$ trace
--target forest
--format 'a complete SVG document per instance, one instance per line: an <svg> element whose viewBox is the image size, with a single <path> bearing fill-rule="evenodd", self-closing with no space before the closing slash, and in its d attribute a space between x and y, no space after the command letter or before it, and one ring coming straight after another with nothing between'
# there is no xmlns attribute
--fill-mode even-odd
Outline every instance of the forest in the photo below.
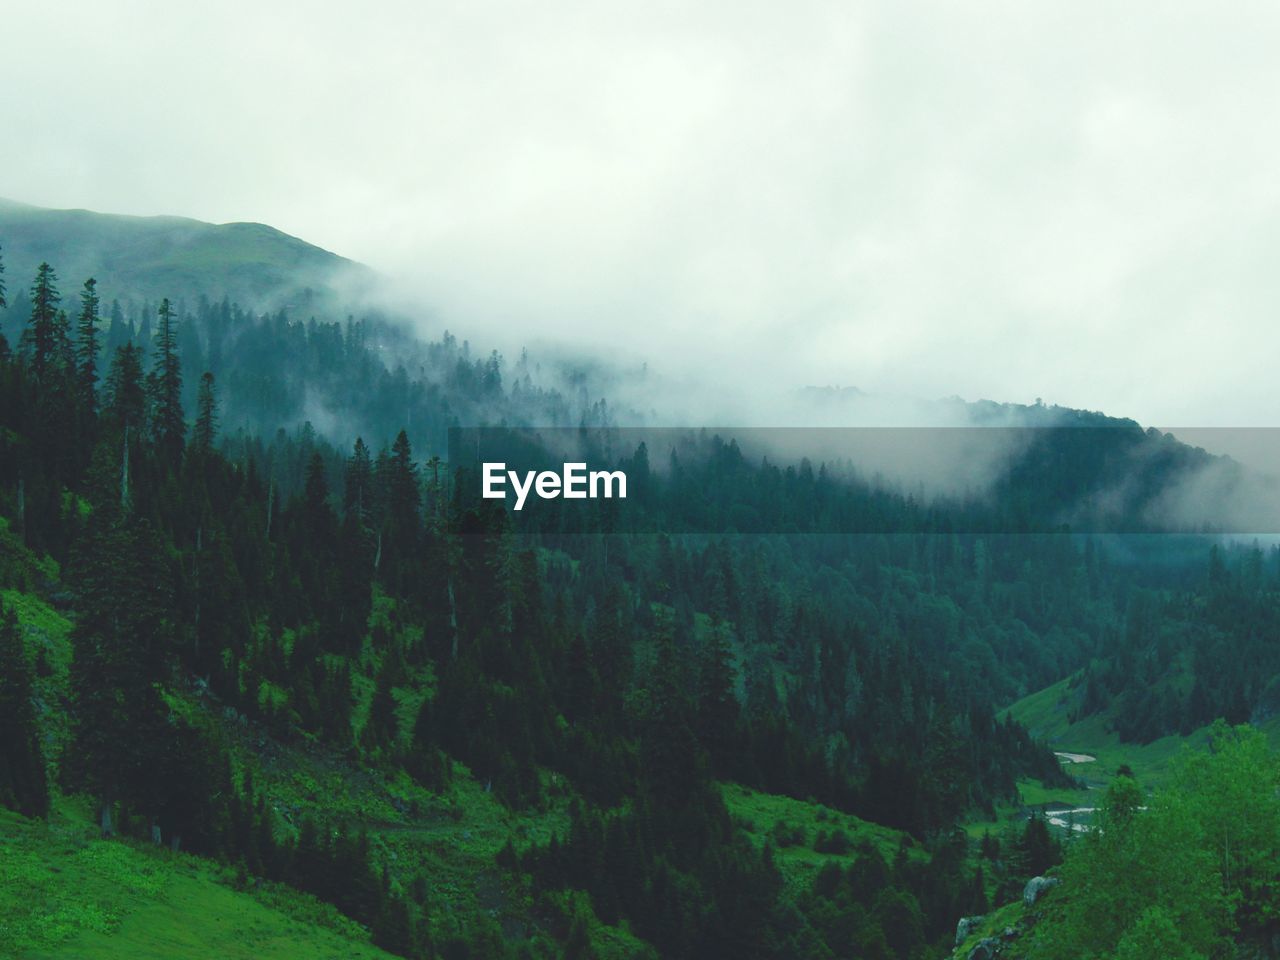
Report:
<svg viewBox="0 0 1280 960"><path fill-rule="evenodd" d="M448 468L446 436L451 426L508 425L614 430L620 417L604 398L541 380L535 360L508 362L448 335L422 343L389 320L258 314L229 300L107 302L92 278L69 288L46 263L18 295L0 287L0 802L27 820L92 823L93 843L194 858L260 898L263 890L295 890L358 939L399 957L944 957L954 944L957 920L1018 903L1027 880L1055 870L1063 885L1025 942L1034 956L1217 956L1232 935L1259 938L1275 919L1270 893L1277 877L1274 759L1259 734L1215 726L1213 758L1185 761L1175 781L1149 802L1143 787L1122 776L1107 793L1102 830L1063 840L1034 815L977 839L963 828L1019 801L1019 783L1079 786L1048 746L1002 709L1067 678L1072 719L1102 716L1126 743L1192 732L1220 718L1233 725L1270 719L1280 709L1280 668L1272 640L1280 612L1280 554L1274 548L1169 536L1169 553L1188 559L1152 565L1060 520L1127 462L1116 450L1158 442L1162 456L1147 459L1141 485L1153 488L1204 457L1129 423L1072 413L1097 430L1052 432L1002 479L992 499L928 501L851 475L837 463L754 458L728 436L701 436L680 454L639 445L615 456L634 488L626 503L593 504L592 526L566 514L523 523L498 504L482 501ZM1127 889L1152 850L1195 883L1205 908L1113 903L1111 927L1094 922L1102 907L1079 892ZM0 880L10 921L0 945L17 956L61 941L38 922L39 898L21 873ZM1259 811L1221 863L1207 839L1226 829L1222 809ZM450 858L489 819L500 825L484 855ZM297 786L326 770L352 794Z"/></svg>

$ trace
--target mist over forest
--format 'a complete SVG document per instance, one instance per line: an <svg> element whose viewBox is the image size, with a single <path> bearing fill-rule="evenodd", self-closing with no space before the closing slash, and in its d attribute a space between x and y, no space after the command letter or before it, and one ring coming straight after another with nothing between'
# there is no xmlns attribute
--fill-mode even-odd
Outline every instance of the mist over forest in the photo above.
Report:
<svg viewBox="0 0 1280 960"><path fill-rule="evenodd" d="M1280 665L1268 640L1280 610L1280 548L1269 534L1274 486L1266 473L1122 418L1046 404L881 399L850 388L787 389L762 421L703 419L722 407L684 414L657 364L632 367L543 347L506 356L390 308L351 288L377 277L280 233L9 206L0 209L7 306L0 315L4 709L9 729L0 801L54 833L6 820L6 843L22 865L3 887L8 950L77 949L92 932L51 864L64 843L84 845L153 885L116 889L96 861L75 868L112 919L172 908L173 870L195 878L212 922L232 921L216 949L236 950L251 906L309 918L303 933L271 935L303 951L337 936L349 950L410 956L943 956L981 956L1002 941L1028 957L1098 945L1261 943L1259 860L1221 866L1221 884L1243 899L1228 913L1211 885L1132 902L1110 930L1096 928L1082 877L1133 868L1116 836L1146 830L1155 810L1190 831L1170 855L1198 856L1185 808L1248 765L1248 809L1271 808L1257 771L1276 769L1265 740L1280 701ZM478 428L512 462L581 459L627 475L628 498L518 512L477 496L458 437ZM134 286L131 293L86 279L77 295L47 259L75 249L71 264ZM1212 745L1212 771L1170 757L1169 742ZM13 264L33 263L33 282L15 290Z"/></svg>
<svg viewBox="0 0 1280 960"><path fill-rule="evenodd" d="M1273 117L1280 13L1266 6L846 2L646 4L377 1L349 9L291 0L194 5L106 0L81 9L12 3L0 13L0 127L0 457L0 957L18 960L311 960L1263 960L1280 957L1280 522L1275 243L1280 143Z"/></svg>

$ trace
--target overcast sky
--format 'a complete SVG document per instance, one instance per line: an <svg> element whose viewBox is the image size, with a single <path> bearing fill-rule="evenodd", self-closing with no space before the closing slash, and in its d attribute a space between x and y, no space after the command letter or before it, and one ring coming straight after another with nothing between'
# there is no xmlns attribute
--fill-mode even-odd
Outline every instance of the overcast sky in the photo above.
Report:
<svg viewBox="0 0 1280 960"><path fill-rule="evenodd" d="M1280 7L1273 3L805 2L539 2L186 3L100 0L71 11L57 4L4 3L0 63L0 195L42 205L265 222L400 277L432 304L435 320L484 345L542 339L611 347L676 372L705 367L711 380L765 376L781 384L842 384L882 393L1054 402L1126 414L1163 425L1280 425Z"/></svg>

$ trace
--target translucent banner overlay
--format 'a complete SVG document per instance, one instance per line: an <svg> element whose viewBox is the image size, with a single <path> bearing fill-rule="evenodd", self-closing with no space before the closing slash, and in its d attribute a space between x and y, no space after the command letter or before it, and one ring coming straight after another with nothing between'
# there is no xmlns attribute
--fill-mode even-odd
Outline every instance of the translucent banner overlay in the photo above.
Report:
<svg viewBox="0 0 1280 960"><path fill-rule="evenodd" d="M449 523L464 527L504 509L515 529L568 534L650 533L747 534L1027 533L1280 534L1280 430L1231 428L1155 431L1118 421L1114 426L811 428L452 428L448 443Z"/></svg>

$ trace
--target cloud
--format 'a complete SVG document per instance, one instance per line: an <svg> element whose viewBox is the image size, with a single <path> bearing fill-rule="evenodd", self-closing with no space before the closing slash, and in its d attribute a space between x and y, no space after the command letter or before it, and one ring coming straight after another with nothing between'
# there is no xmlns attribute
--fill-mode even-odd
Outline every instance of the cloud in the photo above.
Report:
<svg viewBox="0 0 1280 960"><path fill-rule="evenodd" d="M483 346L557 341L663 369L675 382L706 383L726 398L815 384L855 384L873 393L1050 401L1169 423L1212 426L1275 423L1280 407L1269 366L1280 345L1280 277L1268 260L1280 233L1280 129L1271 120L1280 67L1272 53L1280 11L1265 3L1237 4L1229 17L1200 3L818 2L676 4L374 2L351 7L307 3L186 5L107 0L74 13L29 3L4 15L10 46L0 66L0 122L14 148L0 152L0 192L43 205L264 221L396 275L429 332L447 326Z"/></svg>

